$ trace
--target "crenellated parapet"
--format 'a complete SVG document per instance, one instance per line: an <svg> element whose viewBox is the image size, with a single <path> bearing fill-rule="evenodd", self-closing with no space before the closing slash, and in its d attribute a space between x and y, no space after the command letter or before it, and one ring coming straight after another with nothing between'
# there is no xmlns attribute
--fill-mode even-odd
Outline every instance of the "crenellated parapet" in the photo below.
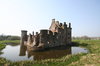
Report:
<svg viewBox="0 0 100 66"><path fill-rule="evenodd" d="M55 21L55 19L52 19L52 23L49 29L50 30L44 29L40 30L40 33L36 32L36 36L33 31L32 34L27 35L27 31L23 30L22 29L21 38L21 42L22 44L27 43L25 44L29 45L33 47L42 48L46 48L58 46L66 45L71 43L71 32L72 28L71 27L71 23L69 23L69 27L66 23L67 22L61 23L58 22L60 21Z"/></svg>

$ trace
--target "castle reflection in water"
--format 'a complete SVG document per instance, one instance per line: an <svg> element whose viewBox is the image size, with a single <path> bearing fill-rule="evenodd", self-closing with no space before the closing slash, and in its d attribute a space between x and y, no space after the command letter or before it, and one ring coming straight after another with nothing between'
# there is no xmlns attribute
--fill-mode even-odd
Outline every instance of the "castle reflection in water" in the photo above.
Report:
<svg viewBox="0 0 100 66"><path fill-rule="evenodd" d="M27 47L25 46L20 46L20 51L19 56L27 56L28 58L33 57L33 60L41 60L46 59L59 58L65 56L69 54L71 54L71 47L67 47L63 46L61 47L62 46L50 49L48 49L44 51L39 52L38 50L38 52L34 52L31 50L27 50Z"/></svg>

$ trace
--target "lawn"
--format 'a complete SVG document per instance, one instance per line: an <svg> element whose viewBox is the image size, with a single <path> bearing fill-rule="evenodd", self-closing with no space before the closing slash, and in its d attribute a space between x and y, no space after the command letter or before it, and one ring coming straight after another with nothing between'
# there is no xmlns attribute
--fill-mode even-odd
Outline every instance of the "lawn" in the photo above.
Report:
<svg viewBox="0 0 100 66"><path fill-rule="evenodd" d="M0 44L0 49L1 51L4 47L5 48L6 45L4 44Z"/></svg>
<svg viewBox="0 0 100 66"><path fill-rule="evenodd" d="M4 44L0 44L0 54L2 54L1 50L4 49L6 45Z"/></svg>
<svg viewBox="0 0 100 66"><path fill-rule="evenodd" d="M88 49L89 51L89 53L82 53L74 55L68 55L61 58L55 59L49 59L38 61L25 61L15 62L11 62L3 58L0 58L0 64L2 65L6 65L7 66L7 65L12 66L16 65L14 66L100 66L100 40L73 40L73 42L76 46L80 46Z"/></svg>
<svg viewBox="0 0 100 66"><path fill-rule="evenodd" d="M4 41L0 41L0 44L20 44L20 40L2 40Z"/></svg>

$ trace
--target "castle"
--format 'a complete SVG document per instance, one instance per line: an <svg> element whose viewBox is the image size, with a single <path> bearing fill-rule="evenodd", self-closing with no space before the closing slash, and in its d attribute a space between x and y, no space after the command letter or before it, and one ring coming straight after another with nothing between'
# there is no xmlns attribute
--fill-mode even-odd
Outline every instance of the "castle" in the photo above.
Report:
<svg viewBox="0 0 100 66"><path fill-rule="evenodd" d="M40 30L40 33L36 32L36 35L34 35L34 31L32 34L27 35L27 31L26 30L22 30L21 33L21 45L24 45L32 47L33 49L36 48L42 48L43 49L53 47L60 46L64 45L71 44L71 33L72 27L71 29L71 24L70 22L68 27L65 21L64 24L60 23L58 22L60 21L55 21L55 19L52 19L52 23L49 29L50 30Z"/></svg>

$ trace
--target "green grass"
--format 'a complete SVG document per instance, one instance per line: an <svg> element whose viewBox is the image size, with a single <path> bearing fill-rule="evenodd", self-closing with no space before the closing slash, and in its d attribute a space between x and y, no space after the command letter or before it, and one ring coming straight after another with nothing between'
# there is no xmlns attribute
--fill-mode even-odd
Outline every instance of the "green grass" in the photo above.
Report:
<svg viewBox="0 0 100 66"><path fill-rule="evenodd" d="M89 53L82 53L74 55L67 55L61 58L55 59L49 59L37 61L25 61L15 62L11 62L3 58L3 59L1 57L0 62L0 64L5 64L11 66L15 66L13 65L18 66L100 66L100 40L73 40L74 43L77 43L75 45L89 49ZM1 61L3 60L3 62Z"/></svg>
<svg viewBox="0 0 100 66"><path fill-rule="evenodd" d="M0 54L2 54L1 50L5 48L7 46L4 44L0 44Z"/></svg>
<svg viewBox="0 0 100 66"><path fill-rule="evenodd" d="M80 57L80 60L77 61L70 64L68 65L71 66L100 66L100 40L74 40L74 42L78 43L79 46L85 47L89 49L89 53L85 55Z"/></svg>
<svg viewBox="0 0 100 66"><path fill-rule="evenodd" d="M20 40L2 40L4 41L0 41L0 44L9 44L13 46L13 45L17 45L20 44Z"/></svg>
<svg viewBox="0 0 100 66"><path fill-rule="evenodd" d="M1 51L4 47L5 48L6 45L4 44L0 44L0 49Z"/></svg>
<svg viewBox="0 0 100 66"><path fill-rule="evenodd" d="M20 40L2 40L4 41L0 41L0 54L2 54L1 50L5 48L7 43L8 44L9 44L13 46L18 45L20 42Z"/></svg>
<svg viewBox="0 0 100 66"><path fill-rule="evenodd" d="M2 40L4 41L0 41L0 49L1 51L4 47L5 49L6 44L17 45L15 44L20 44L20 40Z"/></svg>

